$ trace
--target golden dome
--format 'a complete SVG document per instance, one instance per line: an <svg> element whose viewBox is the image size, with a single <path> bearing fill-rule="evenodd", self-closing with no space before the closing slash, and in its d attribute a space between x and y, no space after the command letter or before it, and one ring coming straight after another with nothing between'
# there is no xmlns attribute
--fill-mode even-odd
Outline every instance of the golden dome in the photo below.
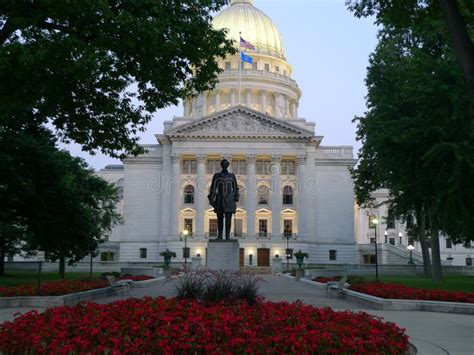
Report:
<svg viewBox="0 0 474 355"><path fill-rule="evenodd" d="M256 48L255 52L276 57L285 59L284 48L283 42L280 33L269 17L260 10L253 6L252 0L232 0L231 5L219 13L213 20L214 28L219 29L228 28L228 36L235 41L238 46L239 40L239 32L241 32L241 36L247 41L253 44Z"/></svg>

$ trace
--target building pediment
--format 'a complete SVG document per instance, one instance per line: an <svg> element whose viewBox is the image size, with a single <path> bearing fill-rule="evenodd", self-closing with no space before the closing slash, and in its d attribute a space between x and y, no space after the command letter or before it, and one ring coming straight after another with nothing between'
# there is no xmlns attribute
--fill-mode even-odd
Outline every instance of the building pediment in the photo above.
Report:
<svg viewBox="0 0 474 355"><path fill-rule="evenodd" d="M308 140L314 137L313 132L282 120L258 112L244 107L236 107L213 114L183 125L173 128L164 134L171 138L216 138L220 137L246 139L258 138L261 139L287 139L291 138Z"/></svg>

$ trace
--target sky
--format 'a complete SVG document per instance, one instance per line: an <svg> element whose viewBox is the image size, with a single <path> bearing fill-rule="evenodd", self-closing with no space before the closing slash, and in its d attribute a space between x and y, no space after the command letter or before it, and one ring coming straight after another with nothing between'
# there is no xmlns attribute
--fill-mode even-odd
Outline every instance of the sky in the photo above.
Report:
<svg viewBox="0 0 474 355"><path fill-rule="evenodd" d="M316 135L325 136L321 145L350 145L355 147L354 154L361 144L355 140L356 125L352 121L354 116L363 114L366 109L365 103L366 89L364 81L370 53L374 51L377 41L377 28L373 23L373 19L357 19L346 9L345 0L254 0L254 5L268 15L277 26L282 35L287 59L293 68L293 79L295 79L303 93L299 105L299 116L316 123ZM181 106L175 106L157 111L153 119L147 126L147 130L140 135L142 144L156 144L154 134L163 132L163 122L177 116L182 116L183 110ZM110 164L120 164L119 160L100 154L93 156L81 151L78 145L67 146L73 155L83 157L94 169L99 170Z"/></svg>

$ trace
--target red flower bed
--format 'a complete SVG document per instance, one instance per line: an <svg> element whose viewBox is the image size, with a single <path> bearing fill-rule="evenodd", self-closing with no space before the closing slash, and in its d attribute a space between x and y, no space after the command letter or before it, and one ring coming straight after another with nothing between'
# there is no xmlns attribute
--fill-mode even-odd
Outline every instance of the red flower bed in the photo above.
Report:
<svg viewBox="0 0 474 355"><path fill-rule="evenodd" d="M322 283L335 282L336 282L340 281L341 277L340 276L330 277L325 277L319 276L312 280L314 281Z"/></svg>
<svg viewBox="0 0 474 355"><path fill-rule="evenodd" d="M133 275L125 275L121 277L120 276L120 280L126 280L139 281L143 281L147 280L154 279L154 277L145 275L131 276Z"/></svg>
<svg viewBox="0 0 474 355"><path fill-rule="evenodd" d="M40 289L39 295L44 296L54 296L61 295L106 287L108 286L107 282L103 280L63 280L59 281L51 281L42 283ZM0 286L0 297L30 296L34 296L38 295L37 290L37 284L26 284L13 287L4 287Z"/></svg>
<svg viewBox="0 0 474 355"><path fill-rule="evenodd" d="M454 291L434 290L413 288L398 284L393 284L378 282L372 282L368 283L351 285L350 289L356 291L383 298L396 299L427 300L453 302L474 303L474 292Z"/></svg>
<svg viewBox="0 0 474 355"><path fill-rule="evenodd" d="M42 315L33 310L11 322L0 325L0 353L56 353L129 354L148 353L171 354L181 353L204 354L259 353L263 354L286 353L319 353L400 354L407 350L408 340L404 330L391 323L386 323L365 313L336 312L328 308L320 309L298 303L283 303L259 302L251 307L247 303L231 304L216 303L209 307L195 301L179 301L175 299L155 298L121 300L110 304L83 303L73 307L58 307L46 310Z"/></svg>

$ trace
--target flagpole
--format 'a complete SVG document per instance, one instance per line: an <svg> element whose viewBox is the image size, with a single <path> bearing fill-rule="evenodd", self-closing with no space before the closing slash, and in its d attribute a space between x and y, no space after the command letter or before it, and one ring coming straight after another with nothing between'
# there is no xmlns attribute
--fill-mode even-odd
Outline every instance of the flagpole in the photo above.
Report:
<svg viewBox="0 0 474 355"><path fill-rule="evenodd" d="M241 69L242 65L241 50L241 33L239 30L239 62L238 60L239 66L239 76L238 95L238 105L242 104L241 103Z"/></svg>

